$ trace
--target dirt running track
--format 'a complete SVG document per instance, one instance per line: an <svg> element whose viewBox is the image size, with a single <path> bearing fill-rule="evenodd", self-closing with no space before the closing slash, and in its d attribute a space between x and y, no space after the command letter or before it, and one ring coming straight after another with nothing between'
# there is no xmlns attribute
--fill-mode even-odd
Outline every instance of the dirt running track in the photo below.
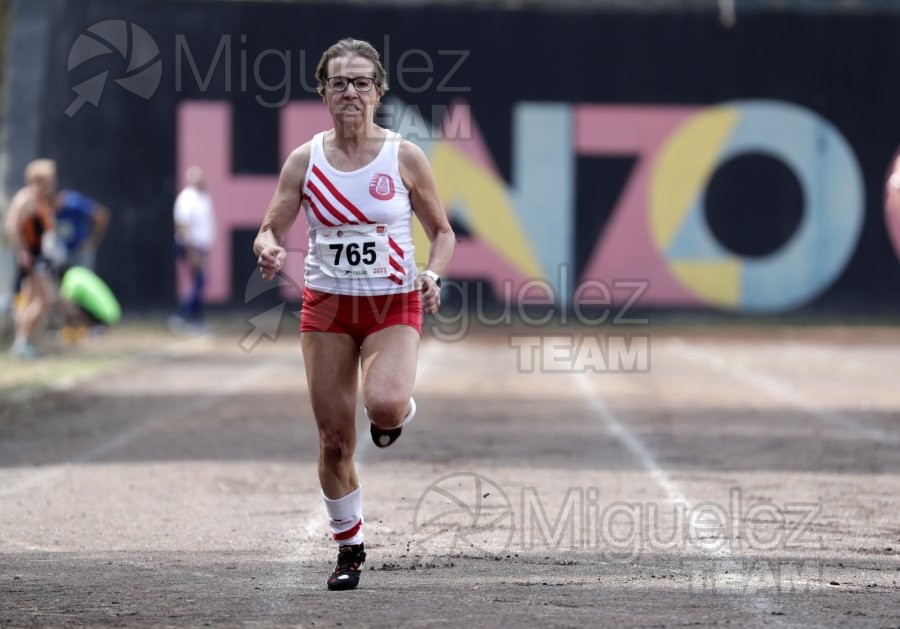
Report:
<svg viewBox="0 0 900 629"><path fill-rule="evenodd" d="M420 414L398 442L386 451L372 447L360 411L358 454L363 482L368 558L359 590L334 594L323 587L334 557L315 474L316 443L297 338L290 335L243 353L234 334L180 342L161 335L130 360L118 360L79 382L0 396L0 626L165 625L524 626L900 626L900 394L896 385L900 333L890 328L845 328L680 330L652 328L645 373L572 372L551 361L548 374L543 345L521 353L506 334L474 334L454 344L425 340L416 395Z"/></svg>

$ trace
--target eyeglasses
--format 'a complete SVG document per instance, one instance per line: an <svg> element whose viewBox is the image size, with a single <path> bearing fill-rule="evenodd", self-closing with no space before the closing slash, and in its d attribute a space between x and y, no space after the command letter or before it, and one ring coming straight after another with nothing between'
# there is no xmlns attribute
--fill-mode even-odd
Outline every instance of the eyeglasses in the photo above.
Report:
<svg viewBox="0 0 900 629"><path fill-rule="evenodd" d="M351 83L357 92L368 92L372 90L375 85L375 80L370 77L358 77L352 78L336 76L337 77L330 77L325 80L325 84L334 92L345 92Z"/></svg>

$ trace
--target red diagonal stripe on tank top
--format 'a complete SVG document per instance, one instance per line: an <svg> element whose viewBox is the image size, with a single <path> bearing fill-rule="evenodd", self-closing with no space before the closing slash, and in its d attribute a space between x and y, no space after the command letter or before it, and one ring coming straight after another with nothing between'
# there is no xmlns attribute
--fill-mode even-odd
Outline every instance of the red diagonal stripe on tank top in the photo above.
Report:
<svg viewBox="0 0 900 629"><path fill-rule="evenodd" d="M397 244L393 239L393 238L389 236L388 239L390 245L392 249L396 252L398 256L402 259L404 258L404 253L402 249Z"/></svg>
<svg viewBox="0 0 900 629"><path fill-rule="evenodd" d="M388 277L388 279L399 285L403 284L403 279L393 274Z"/></svg>
<svg viewBox="0 0 900 629"><path fill-rule="evenodd" d="M307 184L309 189L324 207L336 218L342 223L347 224L358 224L358 222L350 219L339 211L328 199L316 185L311 181Z"/></svg>
<svg viewBox="0 0 900 629"><path fill-rule="evenodd" d="M372 223L358 208L345 197L340 192L316 165L313 165L312 171L339 202L360 221L366 223Z"/></svg>
<svg viewBox="0 0 900 629"><path fill-rule="evenodd" d="M313 213L320 222L327 226L334 227L338 225L331 222L324 217L319 210L312 199L309 195L303 195L303 199L307 201Z"/></svg>
<svg viewBox="0 0 900 629"><path fill-rule="evenodd" d="M393 258L389 258L389 262L390 264L394 269L402 274L406 274L406 272L400 264Z"/></svg>

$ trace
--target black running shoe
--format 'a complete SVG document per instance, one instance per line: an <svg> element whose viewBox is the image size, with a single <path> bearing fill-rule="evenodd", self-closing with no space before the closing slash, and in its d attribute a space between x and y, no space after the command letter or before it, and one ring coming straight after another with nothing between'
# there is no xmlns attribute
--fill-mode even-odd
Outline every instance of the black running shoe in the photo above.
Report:
<svg viewBox="0 0 900 629"><path fill-rule="evenodd" d="M400 435L402 431L402 426L391 429L384 430L377 427L374 423L370 423L370 432L374 443L377 447L382 448L390 446Z"/></svg>
<svg viewBox="0 0 900 629"><path fill-rule="evenodd" d="M365 562L366 555L364 548L364 543L357 544L359 545L345 546L340 546L336 569L328 579L327 586L329 590L346 590L355 589L359 583L360 573L360 565Z"/></svg>

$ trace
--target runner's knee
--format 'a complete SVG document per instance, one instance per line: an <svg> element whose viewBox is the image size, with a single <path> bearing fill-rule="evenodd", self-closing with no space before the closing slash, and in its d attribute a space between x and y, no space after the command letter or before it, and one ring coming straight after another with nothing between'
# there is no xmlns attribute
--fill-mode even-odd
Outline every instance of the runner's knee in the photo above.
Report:
<svg viewBox="0 0 900 629"><path fill-rule="evenodd" d="M387 429L397 427L401 425L409 409L410 402L408 397L402 397L387 395L379 395L370 400L367 400L366 405L369 417L378 427Z"/></svg>

